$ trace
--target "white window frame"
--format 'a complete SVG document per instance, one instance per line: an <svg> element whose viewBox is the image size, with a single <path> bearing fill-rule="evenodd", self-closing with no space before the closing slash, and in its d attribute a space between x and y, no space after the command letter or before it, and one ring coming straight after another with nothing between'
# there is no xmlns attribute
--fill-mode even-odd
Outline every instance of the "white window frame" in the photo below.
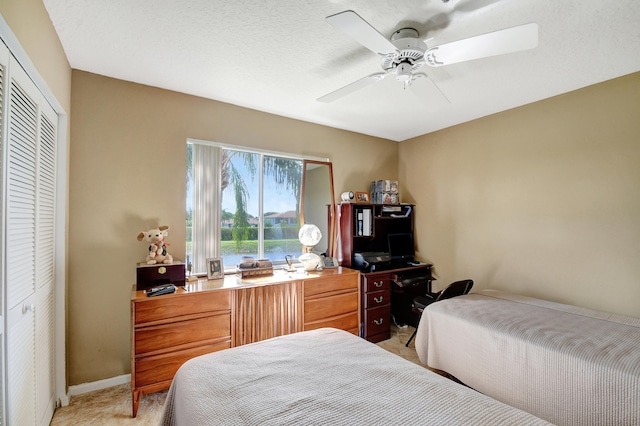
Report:
<svg viewBox="0 0 640 426"><path fill-rule="evenodd" d="M324 162L330 161L329 158L303 155L231 144L188 138L186 144L197 144L235 151L242 151L261 156L259 164L258 177L259 180L258 185L260 189L258 197L259 209L258 215L259 221L258 241L259 255L262 256L264 248L263 197L263 156L272 156L299 161L310 160ZM191 248L194 250L193 259L189 259L193 266L192 273L199 275L206 274L206 259L220 257L220 217L211 216L213 221L217 221L217 227L210 226L209 229L215 229L214 233L217 235L214 239L213 244L202 244L207 246L204 254L195 254L195 247ZM235 265L224 265L225 273L231 273L235 272ZM195 188L196 186L195 181L192 187L191 199L196 199ZM219 190L215 201L220 204L221 196ZM195 235L193 228L196 224L192 223L192 241L194 241ZM218 215L221 209L217 209L216 216ZM197 179L194 174L193 179ZM194 205L194 212L196 208Z"/></svg>

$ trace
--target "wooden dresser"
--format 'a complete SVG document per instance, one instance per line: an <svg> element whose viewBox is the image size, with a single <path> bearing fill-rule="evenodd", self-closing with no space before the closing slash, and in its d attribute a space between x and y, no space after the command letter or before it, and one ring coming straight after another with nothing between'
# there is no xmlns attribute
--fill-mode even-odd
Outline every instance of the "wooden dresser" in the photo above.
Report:
<svg viewBox="0 0 640 426"><path fill-rule="evenodd" d="M358 271L340 267L307 274L277 271L271 276L247 279L241 279L233 275L217 280L200 279L179 288L176 293L151 297L133 288L131 299L131 368L132 416L136 416L142 395L169 388L174 374L183 363L196 356L281 335L324 327L340 328L358 335L360 319L359 289L360 275Z"/></svg>

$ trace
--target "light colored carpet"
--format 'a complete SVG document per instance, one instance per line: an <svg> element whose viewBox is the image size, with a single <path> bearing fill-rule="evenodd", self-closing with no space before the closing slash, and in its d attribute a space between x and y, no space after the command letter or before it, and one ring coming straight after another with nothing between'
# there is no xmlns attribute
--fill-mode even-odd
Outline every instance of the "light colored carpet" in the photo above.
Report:
<svg viewBox="0 0 640 426"><path fill-rule="evenodd" d="M107 425L127 425L131 424L142 425L159 425L167 390L147 395L142 398L136 418L132 418L132 405L130 384L125 384L71 397L69 406L56 409L51 424L56 426Z"/></svg>
<svg viewBox="0 0 640 426"><path fill-rule="evenodd" d="M56 409L50 426L112 425L158 425L161 417L163 406L167 391L159 392L142 397L136 419L131 417L132 407L130 385L126 384L71 397L69 406ZM407 349L404 345L414 331L413 327L399 328L392 325L390 339L378 343L379 346L417 364L422 365L418 359L413 340Z"/></svg>

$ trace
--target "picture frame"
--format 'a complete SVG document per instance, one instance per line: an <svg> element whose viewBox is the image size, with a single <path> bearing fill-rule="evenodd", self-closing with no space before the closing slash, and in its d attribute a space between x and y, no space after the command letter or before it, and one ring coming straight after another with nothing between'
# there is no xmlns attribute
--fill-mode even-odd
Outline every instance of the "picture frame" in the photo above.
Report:
<svg viewBox="0 0 640 426"><path fill-rule="evenodd" d="M366 192L356 192L355 195L355 199L357 203L369 203L369 194Z"/></svg>
<svg viewBox="0 0 640 426"><path fill-rule="evenodd" d="M207 266L207 275L208 279L219 279L224 277L223 259L219 258L206 258Z"/></svg>

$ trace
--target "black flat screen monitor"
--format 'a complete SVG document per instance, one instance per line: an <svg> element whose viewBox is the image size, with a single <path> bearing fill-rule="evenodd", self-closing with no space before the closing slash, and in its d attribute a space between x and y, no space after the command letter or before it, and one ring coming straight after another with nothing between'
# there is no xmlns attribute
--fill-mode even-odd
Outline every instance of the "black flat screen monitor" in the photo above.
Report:
<svg viewBox="0 0 640 426"><path fill-rule="evenodd" d="M392 262L409 262L414 260L415 252L413 237L413 233L390 233L388 236L388 250L390 254Z"/></svg>

